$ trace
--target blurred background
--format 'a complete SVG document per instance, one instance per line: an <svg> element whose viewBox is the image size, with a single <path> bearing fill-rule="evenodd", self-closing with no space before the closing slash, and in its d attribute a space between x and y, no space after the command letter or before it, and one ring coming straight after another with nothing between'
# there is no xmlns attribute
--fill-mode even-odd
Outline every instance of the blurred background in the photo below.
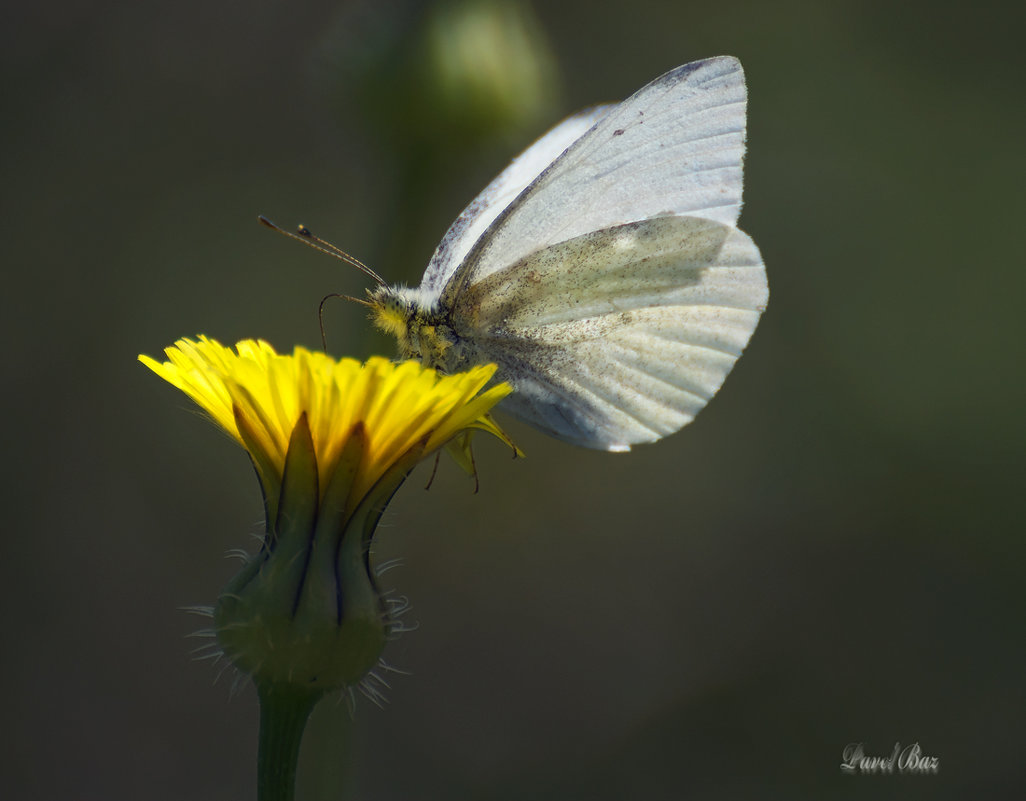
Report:
<svg viewBox="0 0 1026 801"><path fill-rule="evenodd" d="M526 460L483 438L478 449L481 489L446 461L429 493L423 466L392 502L376 541L378 559L404 558L383 580L413 601L416 630L390 646L385 657L411 675L394 677L388 706L321 704L304 743L300 799L974 799L1023 797L1026 539L1023 535L1024 357L1024 13L1022 4L922 2L515 3L502 0L431 2L88 3L10 4L0 36L3 71L3 323L11 364L3 393L5 530L0 565L5 646L1 782L6 799L233 801L254 798L257 706L251 687L229 699L230 676L191 659L188 633L202 625L179 607L212 602L239 565L222 557L260 531L260 494L244 453L134 359L201 331L227 343L259 335L282 350L319 344L316 305L327 292L362 293L363 275L256 225L259 212L290 228L301 221L394 280L415 283L450 221L511 157L572 110L624 97L675 65L726 52L742 59L751 92L743 227L761 247L770 276L770 309L717 399L681 434L623 456L575 449L508 422ZM847 743L880 756L916 742L940 763L939 775L848 776L839 769ZM394 345L370 329L361 308L339 301L327 307L328 346L335 354L392 354Z"/></svg>

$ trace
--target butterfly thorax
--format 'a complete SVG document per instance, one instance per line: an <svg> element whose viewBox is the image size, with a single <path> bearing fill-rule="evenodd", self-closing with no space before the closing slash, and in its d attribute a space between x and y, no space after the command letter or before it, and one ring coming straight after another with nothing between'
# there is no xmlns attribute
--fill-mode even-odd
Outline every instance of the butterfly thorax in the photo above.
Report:
<svg viewBox="0 0 1026 801"><path fill-rule="evenodd" d="M416 359L425 365L447 373L454 373L468 366L468 355L465 351L465 341L458 336L443 311L422 297L420 290L401 286L397 287L382 286L370 293L373 322L377 328L397 338L399 357L406 359Z"/></svg>

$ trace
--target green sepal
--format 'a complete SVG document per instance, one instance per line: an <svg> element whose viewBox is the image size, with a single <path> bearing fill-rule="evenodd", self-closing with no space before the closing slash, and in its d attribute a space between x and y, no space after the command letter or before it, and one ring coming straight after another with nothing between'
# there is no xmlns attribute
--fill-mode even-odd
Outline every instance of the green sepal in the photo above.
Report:
<svg viewBox="0 0 1026 801"><path fill-rule="evenodd" d="M417 443L361 498L352 493L367 459L367 435L359 422L350 433L331 475L327 477L323 499L319 500L319 480L315 452L305 416L294 428L286 457L275 521L263 548L223 592L214 613L220 645L236 667L250 674L257 685L288 686L299 692L335 690L355 684L377 663L386 641L389 623L369 562L369 543L385 504L424 453L424 443Z"/></svg>
<svg viewBox="0 0 1026 801"><path fill-rule="evenodd" d="M472 429L462 432L445 444L445 450L457 464L461 468L470 476L476 476L476 467L472 447Z"/></svg>

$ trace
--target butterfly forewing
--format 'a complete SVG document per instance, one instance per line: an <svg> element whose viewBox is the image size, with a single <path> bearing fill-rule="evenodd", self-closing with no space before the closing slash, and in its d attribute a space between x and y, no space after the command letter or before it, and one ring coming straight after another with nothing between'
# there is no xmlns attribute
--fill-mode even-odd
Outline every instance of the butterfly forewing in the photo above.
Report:
<svg viewBox="0 0 1026 801"><path fill-rule="evenodd" d="M732 57L719 57L683 66L654 81L614 108L539 175L491 224L453 275L444 291L449 302L467 285L480 280L539 249L593 231L666 214L699 216L734 225L740 212L745 129L746 88L740 63Z"/></svg>
<svg viewBox="0 0 1026 801"><path fill-rule="evenodd" d="M447 282L488 227L532 181L573 143L613 107L606 105L585 110L568 118L548 132L521 154L468 205L446 233L431 259L422 279L421 290L425 297L437 297Z"/></svg>

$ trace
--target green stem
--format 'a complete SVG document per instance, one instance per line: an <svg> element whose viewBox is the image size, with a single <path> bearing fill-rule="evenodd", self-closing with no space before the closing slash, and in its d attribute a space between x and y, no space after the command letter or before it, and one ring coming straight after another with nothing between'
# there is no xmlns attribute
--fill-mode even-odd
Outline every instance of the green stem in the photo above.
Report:
<svg viewBox="0 0 1026 801"><path fill-rule="evenodd" d="M260 706L260 722L258 760L258 801L294 801L296 772L303 732L310 714L324 691L302 691L283 685L266 684L258 687Z"/></svg>

